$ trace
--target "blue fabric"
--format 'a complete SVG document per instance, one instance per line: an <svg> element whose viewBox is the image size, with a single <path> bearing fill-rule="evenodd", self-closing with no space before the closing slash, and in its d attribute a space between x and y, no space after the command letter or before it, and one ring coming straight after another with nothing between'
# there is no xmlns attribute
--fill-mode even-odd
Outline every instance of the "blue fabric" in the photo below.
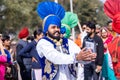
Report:
<svg viewBox="0 0 120 80"><path fill-rule="evenodd" d="M60 29L61 27L61 21L59 17L54 15L52 15L48 17L45 22L43 26L44 26L43 32L46 33L48 30L50 24L52 24L57 25Z"/></svg>
<svg viewBox="0 0 120 80"><path fill-rule="evenodd" d="M7 53L7 62L9 63L11 60L11 56L8 50L4 49L5 53L6 55ZM2 54L0 50L0 56Z"/></svg>
<svg viewBox="0 0 120 80"><path fill-rule="evenodd" d="M66 28L64 27L63 26L60 30L61 35L62 34L65 34L66 32Z"/></svg>
<svg viewBox="0 0 120 80"><path fill-rule="evenodd" d="M45 62L46 58L44 57L40 59L40 60L42 67L42 77L45 76L46 76L47 80L49 80L51 75L55 74L53 75L55 75L52 80L54 80L55 77L57 72L58 72L58 70L58 66L57 65L55 66L52 62L51 65L51 71L52 69L51 73L44 72L45 66L46 66ZM57 68L54 68L56 67L57 67Z"/></svg>
<svg viewBox="0 0 120 80"><path fill-rule="evenodd" d="M59 4L55 2L50 1L46 1L44 2L40 2L37 7L37 12L39 16L43 19L47 16L51 14L58 16L58 17L62 20L65 14L65 11L63 7Z"/></svg>
<svg viewBox="0 0 120 80"><path fill-rule="evenodd" d="M66 50L67 48L68 53L66 54L70 54L69 51L68 40L68 39L63 37L63 39L62 37L63 41L62 45L63 45Z"/></svg>
<svg viewBox="0 0 120 80"><path fill-rule="evenodd" d="M4 50L7 55L7 62L9 63L11 60L11 56L8 50L4 49Z"/></svg>
<svg viewBox="0 0 120 80"><path fill-rule="evenodd" d="M105 79L106 80L117 80L114 73L114 70L110 68L110 67L108 63L108 53L104 54L104 59L102 67L102 75Z"/></svg>

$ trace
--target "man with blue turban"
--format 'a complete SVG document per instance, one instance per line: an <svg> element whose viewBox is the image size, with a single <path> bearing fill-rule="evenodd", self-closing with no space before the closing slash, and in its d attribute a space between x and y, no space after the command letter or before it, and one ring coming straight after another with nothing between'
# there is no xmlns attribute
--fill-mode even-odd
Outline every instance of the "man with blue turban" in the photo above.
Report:
<svg viewBox="0 0 120 80"><path fill-rule="evenodd" d="M52 2L43 2L38 5L37 11L39 15L43 20L43 29L45 36L45 37L40 40L39 41L36 47L36 48L41 59L42 71L42 80L75 80L75 77L77 77L77 75L75 71L75 67L72 67L71 63L72 64L79 63L77 62L85 63L85 60L95 60L93 59L97 56L93 54L92 55L91 51L84 49L80 50L80 48L72 41L65 38L62 38L60 37L61 33L60 34L61 26L61 20L64 16L65 12L63 7L60 5L56 3Z"/></svg>

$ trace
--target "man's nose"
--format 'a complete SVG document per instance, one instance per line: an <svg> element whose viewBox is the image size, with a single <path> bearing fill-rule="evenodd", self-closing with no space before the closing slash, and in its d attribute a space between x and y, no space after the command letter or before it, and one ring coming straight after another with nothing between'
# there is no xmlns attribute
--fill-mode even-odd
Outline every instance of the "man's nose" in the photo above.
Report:
<svg viewBox="0 0 120 80"><path fill-rule="evenodd" d="M55 30L58 31L61 29L59 27L55 27Z"/></svg>

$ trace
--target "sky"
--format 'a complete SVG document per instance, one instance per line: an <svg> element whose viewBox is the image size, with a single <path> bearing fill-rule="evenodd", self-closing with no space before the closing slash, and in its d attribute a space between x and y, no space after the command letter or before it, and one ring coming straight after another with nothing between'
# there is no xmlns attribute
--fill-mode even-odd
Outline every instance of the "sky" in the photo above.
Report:
<svg viewBox="0 0 120 80"><path fill-rule="evenodd" d="M104 0L99 0L104 2L106 1Z"/></svg>

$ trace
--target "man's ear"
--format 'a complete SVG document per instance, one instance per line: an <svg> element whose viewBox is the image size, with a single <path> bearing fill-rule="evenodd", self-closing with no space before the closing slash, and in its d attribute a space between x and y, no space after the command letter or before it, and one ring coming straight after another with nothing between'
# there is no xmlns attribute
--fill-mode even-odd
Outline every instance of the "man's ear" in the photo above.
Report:
<svg viewBox="0 0 120 80"><path fill-rule="evenodd" d="M48 31L44 34L47 36L48 35Z"/></svg>
<svg viewBox="0 0 120 80"><path fill-rule="evenodd" d="M48 31L45 33L48 34Z"/></svg>

